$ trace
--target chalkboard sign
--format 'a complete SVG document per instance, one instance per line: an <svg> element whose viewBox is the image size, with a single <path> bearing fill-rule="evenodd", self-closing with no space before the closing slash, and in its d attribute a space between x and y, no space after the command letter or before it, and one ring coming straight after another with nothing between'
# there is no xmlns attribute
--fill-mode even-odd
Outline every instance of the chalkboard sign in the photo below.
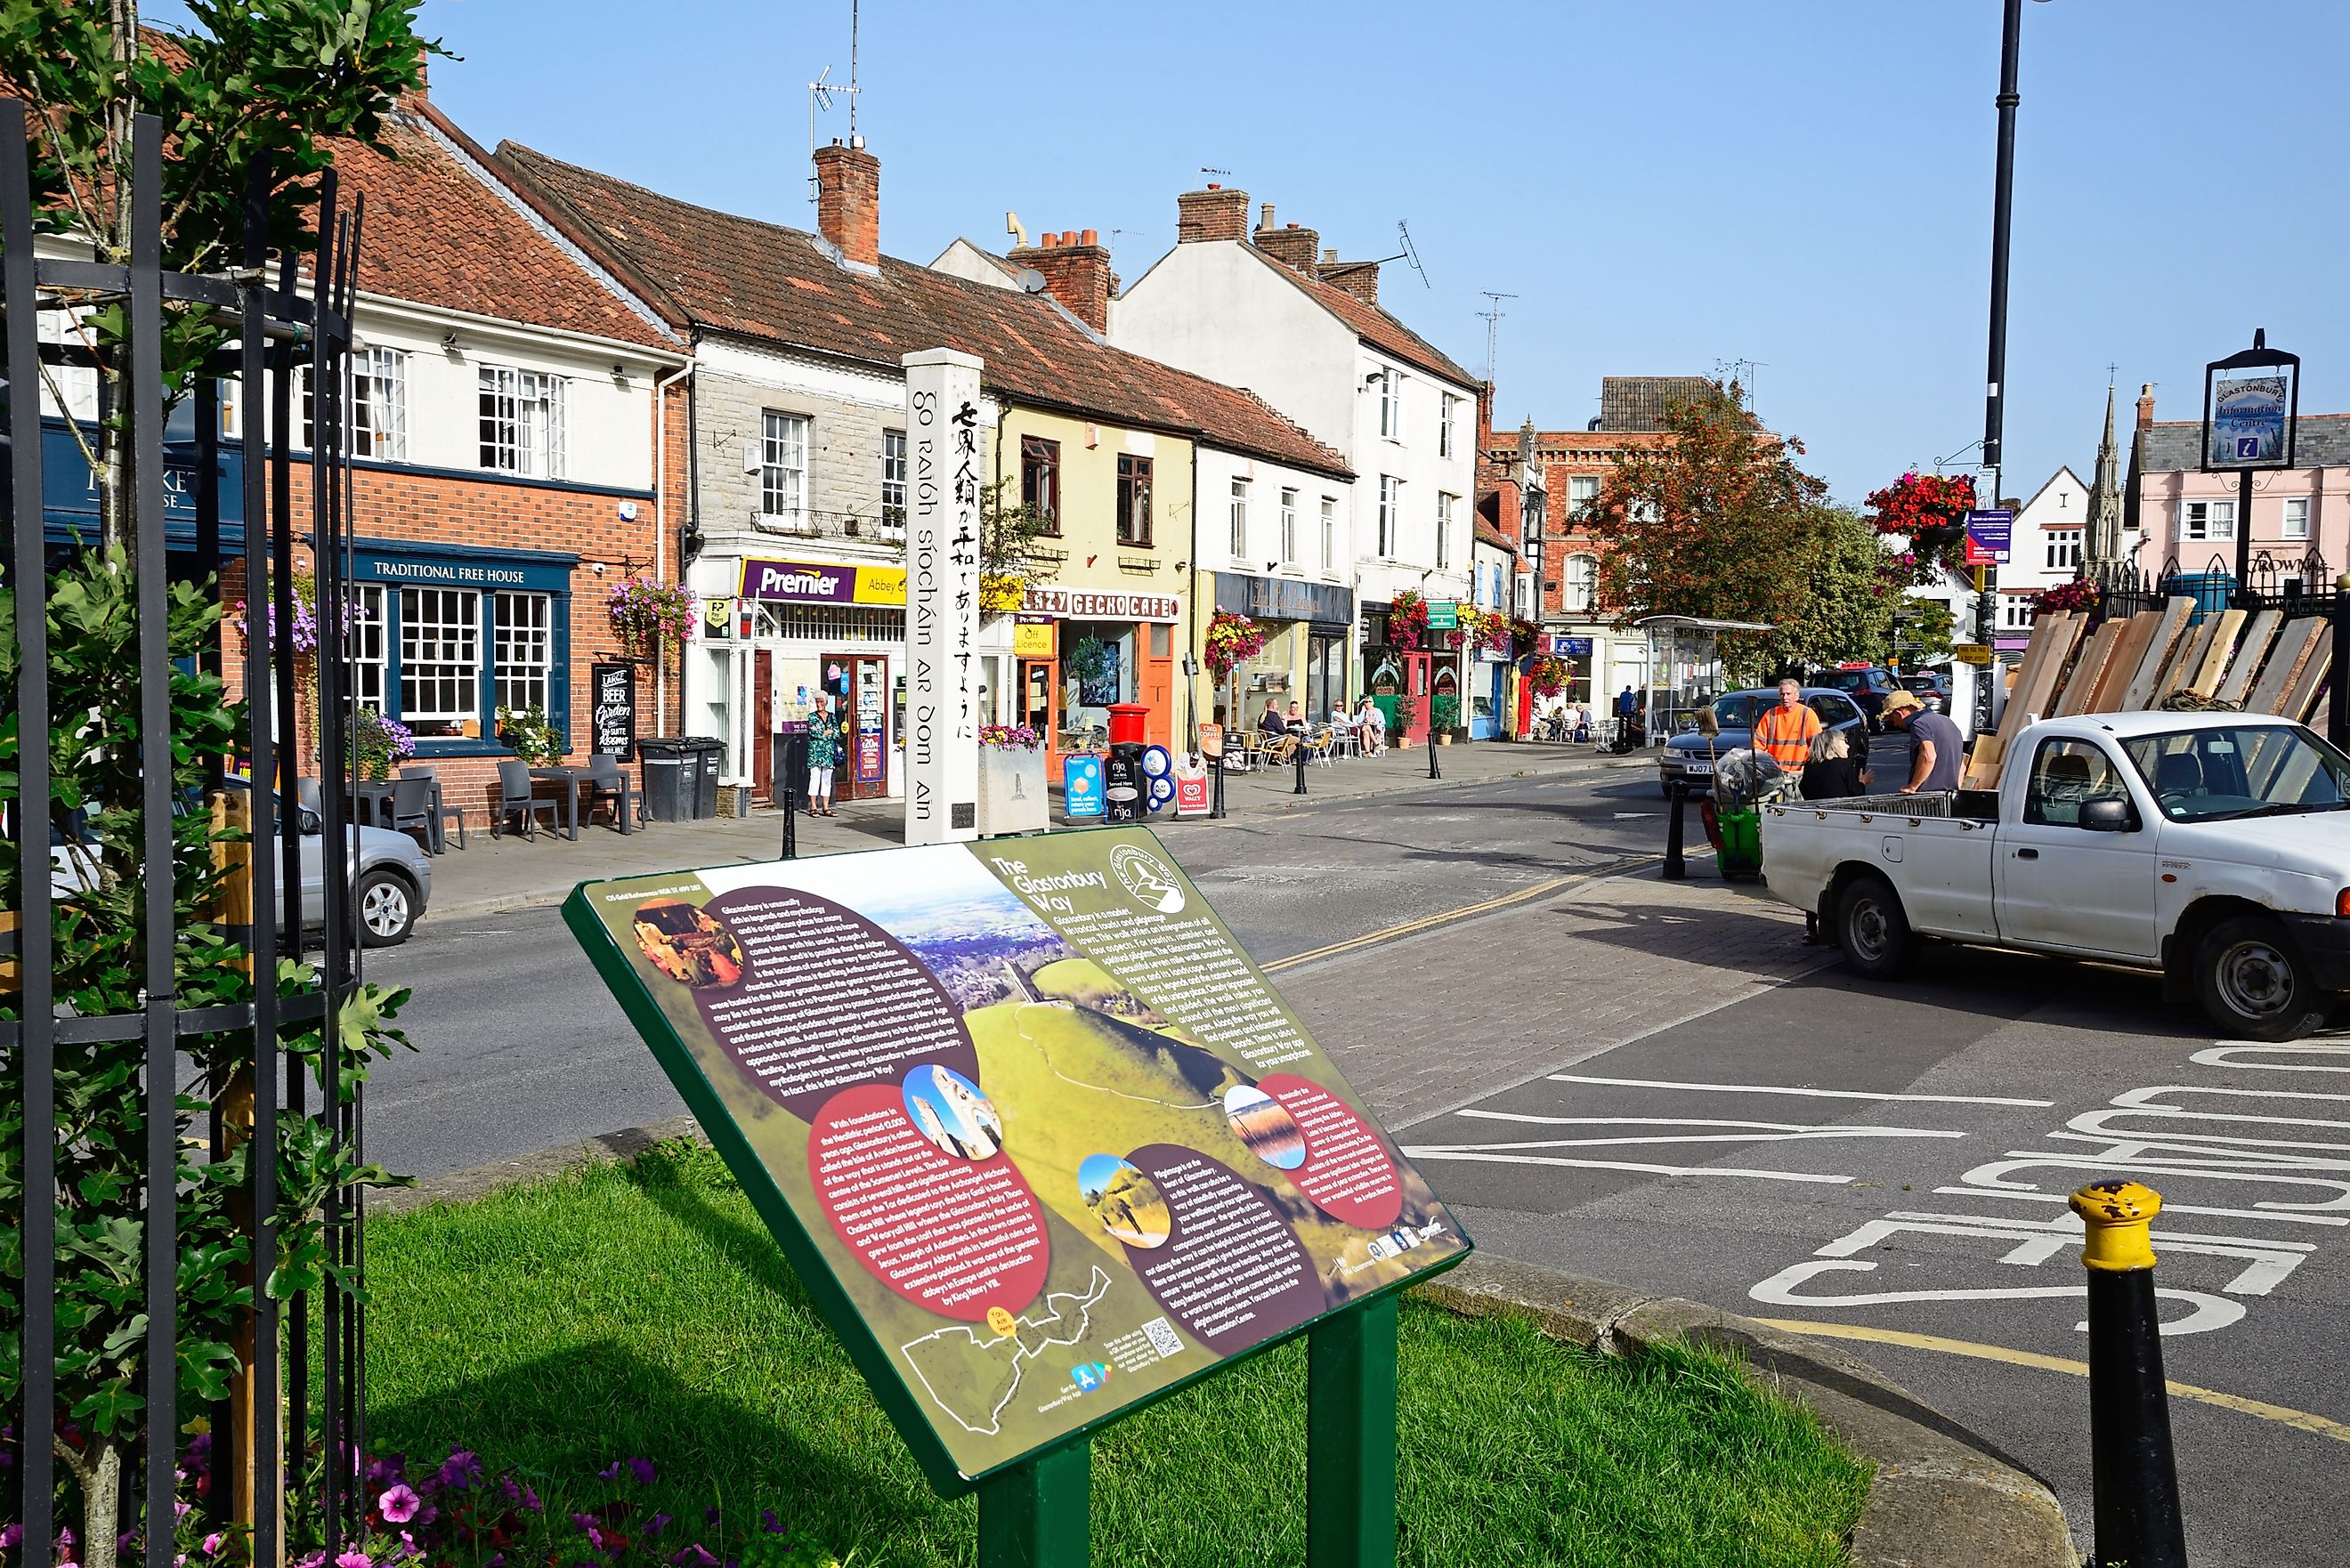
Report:
<svg viewBox="0 0 2350 1568"><path fill-rule="evenodd" d="M627 663L598 663L591 666L592 724L592 750L595 753L614 755L625 763L632 759L636 726L633 665Z"/></svg>

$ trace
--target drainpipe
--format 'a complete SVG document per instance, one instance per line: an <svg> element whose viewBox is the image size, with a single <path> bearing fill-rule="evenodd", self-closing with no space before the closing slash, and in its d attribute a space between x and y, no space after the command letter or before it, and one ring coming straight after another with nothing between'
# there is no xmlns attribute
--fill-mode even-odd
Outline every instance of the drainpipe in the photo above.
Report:
<svg viewBox="0 0 2350 1568"><path fill-rule="evenodd" d="M1197 745L1197 686L1201 664L1199 585L1201 574L1198 526L1199 472L1202 448L1196 435L1191 441L1191 511L1193 543L1188 564L1192 581L1185 586L1189 612L1185 661L1192 667L1186 678L1186 691L1193 751Z"/></svg>
<svg viewBox="0 0 2350 1568"><path fill-rule="evenodd" d="M689 532L698 542L701 538L698 472L698 377L686 382L688 429L687 476ZM684 711L685 679L684 647L681 642L681 735L689 732ZM679 566L681 587L690 566L681 538Z"/></svg>
<svg viewBox="0 0 2350 1568"><path fill-rule="evenodd" d="M666 558L666 455L667 452L666 390L679 381L691 377L695 367L691 359L670 377L657 379L653 388L656 419L656 468L653 573L657 583L664 572ZM657 649L655 666L657 737L666 738L667 698L666 667ZM688 386L689 406L692 389Z"/></svg>

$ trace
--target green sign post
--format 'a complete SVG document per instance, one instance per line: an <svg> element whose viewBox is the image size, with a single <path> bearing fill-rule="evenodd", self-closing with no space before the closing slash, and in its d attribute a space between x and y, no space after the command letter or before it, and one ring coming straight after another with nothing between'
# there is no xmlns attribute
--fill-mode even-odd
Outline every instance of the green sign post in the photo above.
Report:
<svg viewBox="0 0 2350 1568"><path fill-rule="evenodd" d="M1459 628L1458 601L1428 601L1427 606L1427 628L1431 630L1453 630Z"/></svg>
<svg viewBox="0 0 2350 1568"><path fill-rule="evenodd" d="M1110 1421L1298 1333L1309 1334L1308 1559L1317 1568L1393 1563L1397 1293L1466 1256L1471 1241L1148 829L1115 828L1035 838L931 846L581 884L566 905L566 919L736 1176L935 1489L979 1492L982 1568L1077 1568L1087 1562L1089 1438Z"/></svg>

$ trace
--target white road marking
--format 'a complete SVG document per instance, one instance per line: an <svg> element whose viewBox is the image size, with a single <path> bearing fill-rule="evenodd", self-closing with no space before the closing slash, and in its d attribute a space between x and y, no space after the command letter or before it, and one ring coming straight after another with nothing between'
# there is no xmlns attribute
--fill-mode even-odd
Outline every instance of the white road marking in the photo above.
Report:
<svg viewBox="0 0 2350 1568"><path fill-rule="evenodd" d="M2162 1212L2168 1215L2194 1215L2202 1217L2284 1222L2340 1228L2350 1225L2350 1217L2177 1203L2165 1199ZM1956 1185L1933 1188L1933 1195L2068 1205L2070 1193L1985 1189Z"/></svg>
<svg viewBox="0 0 2350 1568"><path fill-rule="evenodd" d="M2041 1099L1849 1091L1782 1085L1764 1085L1620 1078L1559 1073L1545 1075L1552 1081L1612 1086L1676 1089L1708 1092L1782 1095L1808 1097L1851 1099L1879 1102L1960 1104L2040 1108L2052 1107L2055 1102Z"/></svg>
<svg viewBox="0 0 2350 1568"><path fill-rule="evenodd" d="M1792 1265L1750 1289L1751 1299L1771 1304L1846 1307L1937 1302L2054 1300L2086 1300L2086 1282L2066 1286L1876 1292L1839 1295L1798 1294L1794 1288L1825 1272L1874 1272L1877 1263L1814 1258ZM2160 1334L2167 1337L2228 1328L2241 1319L2246 1309L2241 1303L2199 1292L2157 1287L2157 1298L2192 1303L2195 1309L2185 1317L2160 1324ZM2075 1324L2076 1331L2085 1333L2089 1325L2084 1321Z"/></svg>
<svg viewBox="0 0 2350 1568"><path fill-rule="evenodd" d="M1815 1251L1815 1257L1852 1257L1886 1243L1904 1232L2011 1240L2017 1244L1997 1261L2015 1266L2033 1267L2065 1255L2083 1243L2083 1224L2069 1213L2044 1221L2021 1218L1895 1211L1883 1219L1868 1221ZM2313 1243L2191 1234L2157 1228L2151 1235L2159 1255L2172 1252L2244 1259L2247 1266L2221 1290L2227 1293L2265 1295L2314 1250Z"/></svg>
<svg viewBox="0 0 2350 1568"><path fill-rule="evenodd" d="M1910 1137L1955 1138L1966 1136L1963 1131L1840 1124L1819 1125L1756 1122L1731 1120L1638 1117L1564 1117L1471 1108L1460 1113L1462 1116L1551 1126L1695 1127L1749 1129L1736 1136L1638 1138L1581 1141L1661 1142L1666 1141L1777 1141L1825 1137ZM1493 1147L1553 1147L1544 1144L1489 1146Z"/></svg>
<svg viewBox="0 0 2350 1568"><path fill-rule="evenodd" d="M1444 1159L1560 1168L1614 1170L1665 1176L1735 1178L1815 1184L1849 1185L1853 1179L1849 1176L1709 1166L1690 1167L1634 1162L1594 1160L1496 1152L1473 1146L1415 1146L1404 1147L1405 1156L1413 1159Z"/></svg>
<svg viewBox="0 0 2350 1568"><path fill-rule="evenodd" d="M2285 1044L2222 1044L2196 1052L2188 1059L2196 1065L2268 1071L2350 1074L2350 1044L2314 1043ZM2237 1062L2233 1058L2245 1054L2313 1055L2344 1058L2342 1065L2302 1065L2267 1062Z"/></svg>

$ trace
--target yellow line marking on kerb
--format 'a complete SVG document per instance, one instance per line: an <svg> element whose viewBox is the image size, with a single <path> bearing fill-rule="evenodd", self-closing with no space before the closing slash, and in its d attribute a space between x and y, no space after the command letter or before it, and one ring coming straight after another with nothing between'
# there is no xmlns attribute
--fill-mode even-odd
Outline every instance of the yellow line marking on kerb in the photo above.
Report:
<svg viewBox="0 0 2350 1568"><path fill-rule="evenodd" d="M1347 953L1540 898L1574 887L1634 872L1661 863L1661 856L1648 856L1554 878L1490 899L1459 908L1264 963L1261 970L1271 972Z"/></svg>
<svg viewBox="0 0 2350 1568"><path fill-rule="evenodd" d="M2085 1362L2003 1346L1923 1334L1831 1322L1764 1318L1756 1320L1775 1328L1813 1336L1855 1340L1942 1353L2087 1377L2091 1369ZM2308 1412L2168 1379L2166 1387L2175 1397L2218 1407L2283 1425L2339 1442L2350 1443L2350 1425Z"/></svg>

